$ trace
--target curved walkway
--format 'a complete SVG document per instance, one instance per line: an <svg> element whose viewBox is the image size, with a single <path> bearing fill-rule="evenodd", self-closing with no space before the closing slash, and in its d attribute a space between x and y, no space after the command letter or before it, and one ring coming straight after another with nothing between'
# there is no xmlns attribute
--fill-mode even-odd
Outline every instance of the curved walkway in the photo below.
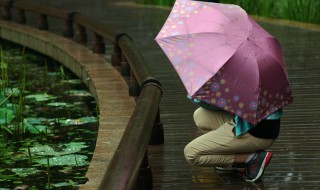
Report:
<svg viewBox="0 0 320 190"><path fill-rule="evenodd" d="M119 31L124 31L133 37L143 55L154 70L155 76L162 82L164 95L160 109L162 122L164 123L165 135L165 144L158 146L149 146L150 162L153 174L154 189L178 190L189 189L277 189L320 189L319 141L320 135L319 119L320 111L320 79L320 58L318 52L320 48L320 31L318 27L293 26L289 23L278 23L261 20L261 25L272 34L279 39L283 46L290 79L293 88L294 98L294 104L285 109L286 114L282 122L281 135L272 148L275 154L261 181L256 183L246 183L237 175L233 173L218 173L211 168L204 168L192 167L187 164L183 156L183 149L185 145L199 134L192 120L192 113L196 106L186 99L186 92L179 78L161 50L154 41L155 37L169 14L170 9L148 6L137 6L130 0L97 0L93 1L79 0L57 0L53 1L33 0L32 1L81 12L98 20L102 23L113 27Z"/></svg>

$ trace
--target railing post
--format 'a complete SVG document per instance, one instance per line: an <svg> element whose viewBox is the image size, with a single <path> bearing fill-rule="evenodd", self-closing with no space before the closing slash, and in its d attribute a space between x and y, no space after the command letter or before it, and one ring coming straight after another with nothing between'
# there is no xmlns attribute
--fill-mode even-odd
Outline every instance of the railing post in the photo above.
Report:
<svg viewBox="0 0 320 190"><path fill-rule="evenodd" d="M119 33L117 34L116 34L114 38L115 38L115 43L113 43L112 55L111 56L111 63L113 66L117 66L122 67L121 61L122 63L124 56L122 55L122 51L118 43L121 37L126 36L128 35L125 33Z"/></svg>
<svg viewBox="0 0 320 190"><path fill-rule="evenodd" d="M65 37L72 38L74 36L73 21L73 17L75 13L74 12L70 12L68 15L67 19L65 21L65 28L63 32L63 36Z"/></svg>
<svg viewBox="0 0 320 190"><path fill-rule="evenodd" d="M3 18L4 20L8 20L8 21L12 19L11 11L12 3L13 3L12 0L7 0L3 7Z"/></svg>
<svg viewBox="0 0 320 190"><path fill-rule="evenodd" d="M48 30L49 29L48 18L47 20L47 15L43 14L40 14L39 27L37 27L41 30Z"/></svg>
<svg viewBox="0 0 320 190"><path fill-rule="evenodd" d="M22 24L26 24L27 22L26 15L25 14L25 10L20 8L18 10L18 23Z"/></svg>
<svg viewBox="0 0 320 190"><path fill-rule="evenodd" d="M136 97L138 97L140 95L140 91L141 91L140 87L136 79L136 78L133 73L131 73L129 83L128 81L129 85L128 83L129 89L129 96Z"/></svg>
<svg viewBox="0 0 320 190"><path fill-rule="evenodd" d="M96 53L105 53L105 44L103 40L103 37L96 33L94 33L93 38L93 52Z"/></svg>
<svg viewBox="0 0 320 190"><path fill-rule="evenodd" d="M159 106L157 112L153 125L149 141L149 145L156 145L163 144L164 142L164 133L163 124L161 121L160 115L160 111ZM141 89L149 85L157 86L161 91L162 94L162 86L161 84L156 78L152 77L148 77L142 82L141 87Z"/></svg>
<svg viewBox="0 0 320 190"><path fill-rule="evenodd" d="M151 169L149 165L148 158L148 149L147 149L144 156L143 160L140 167L139 173L137 177L136 184L134 190L152 190L153 188L153 178Z"/></svg>
<svg viewBox="0 0 320 190"><path fill-rule="evenodd" d="M164 133L163 124L160 119L160 111L158 107L158 110L153 127L150 138L149 143L149 145L156 145L163 144L164 142Z"/></svg>
<svg viewBox="0 0 320 190"><path fill-rule="evenodd" d="M122 54L121 63L120 61L121 71L121 75L125 77L127 77L131 75L132 74L133 76L133 73L131 73L130 65L127 60L125 56L123 55ZM135 80L135 79L136 78L132 79Z"/></svg>
<svg viewBox="0 0 320 190"><path fill-rule="evenodd" d="M75 37L75 41L81 44L86 45L88 40L87 36L86 29L84 26L77 24L77 28Z"/></svg>
<svg viewBox="0 0 320 190"><path fill-rule="evenodd" d="M113 45L111 58L111 62L112 66L121 66L121 49L117 43L114 43Z"/></svg>

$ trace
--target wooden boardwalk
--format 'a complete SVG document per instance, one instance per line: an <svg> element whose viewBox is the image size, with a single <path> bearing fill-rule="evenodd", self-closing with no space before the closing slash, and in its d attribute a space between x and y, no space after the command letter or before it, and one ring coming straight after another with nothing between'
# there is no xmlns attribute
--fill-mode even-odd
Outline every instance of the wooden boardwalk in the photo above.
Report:
<svg viewBox="0 0 320 190"><path fill-rule="evenodd" d="M320 72L319 57L317 50L320 46L319 42L320 38L320 32L262 23L266 29L269 29L282 42L285 52L289 75L290 80L293 88L294 103L285 109L285 115L282 121L281 131L280 136L271 149L275 154L261 181L254 184L243 182L240 176L234 173L226 172L218 172L211 168L203 168L191 167L186 164L183 157L183 148L188 142L200 134L193 123L192 118L192 113L193 109L188 101L183 100L184 96L183 90L179 91L171 90L176 88L176 81L170 81L168 77L164 76L161 81L168 85L168 89L163 100L163 106L162 117L166 131L165 135L166 139L166 143L161 147L150 147L151 159L151 164L153 169L155 181L155 189L204 189L320 189L320 164L319 160L320 130L319 125L320 117L320 100L319 96L320 90ZM168 73L173 72L168 69L162 73Z"/></svg>
<svg viewBox="0 0 320 190"><path fill-rule="evenodd" d="M200 134L194 124L192 117L195 105L186 99L186 92L179 78L162 51L154 41L155 37L166 19L170 10L153 7L136 6L131 1L117 0L97 0L93 2L82 0L54 1L32 0L34 2L46 3L58 7L67 8L89 15L105 24L113 27L132 36L147 61L153 69L155 76L162 82L164 94L160 108L161 116L165 131L165 143L161 145L149 146L149 160L152 170L155 190L198 190L203 189L210 190L241 189L320 189L320 128L319 124L320 120L320 79L320 58L319 54L320 44L320 28L299 28L267 22L260 22L264 28L280 40L285 52L285 58L293 91L294 103L285 109L285 115L283 119L280 136L271 149L275 154L261 181L254 183L245 183L238 174L227 172L218 172L211 168L202 168L189 166L183 157L183 150L185 145Z"/></svg>

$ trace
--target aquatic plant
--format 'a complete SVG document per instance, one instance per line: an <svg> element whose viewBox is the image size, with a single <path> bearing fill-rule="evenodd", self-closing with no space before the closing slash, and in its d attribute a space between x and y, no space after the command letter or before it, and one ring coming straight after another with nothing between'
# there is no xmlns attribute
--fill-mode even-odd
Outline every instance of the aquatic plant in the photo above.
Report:
<svg viewBox="0 0 320 190"><path fill-rule="evenodd" d="M65 187L69 189L76 189L87 180L84 175L89 164L95 144L98 122L96 105L92 96L81 81L69 71L56 62L45 57L26 50L20 47L16 49L1 49L0 58L1 63L0 98L0 189L60 189Z"/></svg>

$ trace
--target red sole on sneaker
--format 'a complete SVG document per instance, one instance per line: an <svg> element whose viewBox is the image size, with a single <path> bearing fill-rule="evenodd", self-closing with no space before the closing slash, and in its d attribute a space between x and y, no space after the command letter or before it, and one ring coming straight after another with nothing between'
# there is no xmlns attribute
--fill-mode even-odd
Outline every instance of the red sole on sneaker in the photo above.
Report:
<svg viewBox="0 0 320 190"><path fill-rule="evenodd" d="M258 175L253 179L246 179L246 181L250 182L254 182L258 180L262 175L264 171L264 170L268 165L272 157L273 153L271 152L267 152L267 154L260 168Z"/></svg>

